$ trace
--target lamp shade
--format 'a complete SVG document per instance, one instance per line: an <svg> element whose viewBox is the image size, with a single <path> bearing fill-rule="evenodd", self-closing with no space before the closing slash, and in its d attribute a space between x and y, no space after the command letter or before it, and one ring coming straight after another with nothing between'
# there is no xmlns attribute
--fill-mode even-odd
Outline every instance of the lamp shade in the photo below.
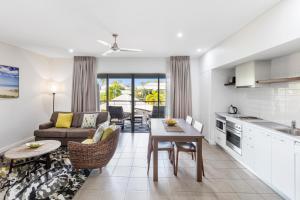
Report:
<svg viewBox="0 0 300 200"><path fill-rule="evenodd" d="M51 93L57 93L58 91L58 84L55 82L50 82L48 86L50 94Z"/></svg>

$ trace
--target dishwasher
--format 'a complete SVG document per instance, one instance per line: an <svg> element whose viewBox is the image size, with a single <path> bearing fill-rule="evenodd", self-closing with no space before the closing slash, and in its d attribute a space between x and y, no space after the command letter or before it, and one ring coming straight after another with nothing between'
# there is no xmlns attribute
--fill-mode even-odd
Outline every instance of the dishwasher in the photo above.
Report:
<svg viewBox="0 0 300 200"><path fill-rule="evenodd" d="M295 197L296 195L295 199L297 200L300 200L300 142L296 142L295 145L295 179L296 177L295 182Z"/></svg>

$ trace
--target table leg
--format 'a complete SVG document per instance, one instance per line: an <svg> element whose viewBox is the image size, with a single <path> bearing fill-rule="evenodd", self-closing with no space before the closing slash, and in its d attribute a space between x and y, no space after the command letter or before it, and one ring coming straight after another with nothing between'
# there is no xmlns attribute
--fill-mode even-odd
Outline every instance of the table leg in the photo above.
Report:
<svg viewBox="0 0 300 200"><path fill-rule="evenodd" d="M198 139L197 144L197 154L196 152L197 159L196 157L197 165L196 170L197 182L202 182L202 172L203 174L202 164L203 160L202 162L202 139Z"/></svg>
<svg viewBox="0 0 300 200"><path fill-rule="evenodd" d="M153 181L158 181L158 142L155 138L153 141Z"/></svg>

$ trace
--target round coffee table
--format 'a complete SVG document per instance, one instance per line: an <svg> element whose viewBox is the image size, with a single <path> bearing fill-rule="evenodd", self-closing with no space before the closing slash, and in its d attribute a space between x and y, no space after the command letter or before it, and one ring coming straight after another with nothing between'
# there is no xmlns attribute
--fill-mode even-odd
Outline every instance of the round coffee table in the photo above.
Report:
<svg viewBox="0 0 300 200"><path fill-rule="evenodd" d="M26 162L25 162L18 164L14 164L14 160L33 158L43 156L47 157L46 158L46 169L50 169L51 166L50 153L54 151L60 147L61 146L61 142L56 140L41 140L36 142L44 143L43 144L43 145L37 148L29 148L24 144L20 146L11 149L5 152L4 157L10 160L11 160L10 165L9 174L12 170L12 168L32 162L33 160ZM41 162L41 161L36 160L36 161Z"/></svg>

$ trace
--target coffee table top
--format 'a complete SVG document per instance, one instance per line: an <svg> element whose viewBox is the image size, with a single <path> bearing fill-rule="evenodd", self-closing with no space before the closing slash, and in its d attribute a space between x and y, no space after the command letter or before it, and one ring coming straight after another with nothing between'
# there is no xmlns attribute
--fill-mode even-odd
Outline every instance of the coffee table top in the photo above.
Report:
<svg viewBox="0 0 300 200"><path fill-rule="evenodd" d="M41 140L37 142L43 143L43 145L37 148L29 148L24 144L20 146L13 148L5 152L4 156L8 159L22 159L35 157L43 155L51 152L57 149L61 146L61 142L56 140Z"/></svg>

